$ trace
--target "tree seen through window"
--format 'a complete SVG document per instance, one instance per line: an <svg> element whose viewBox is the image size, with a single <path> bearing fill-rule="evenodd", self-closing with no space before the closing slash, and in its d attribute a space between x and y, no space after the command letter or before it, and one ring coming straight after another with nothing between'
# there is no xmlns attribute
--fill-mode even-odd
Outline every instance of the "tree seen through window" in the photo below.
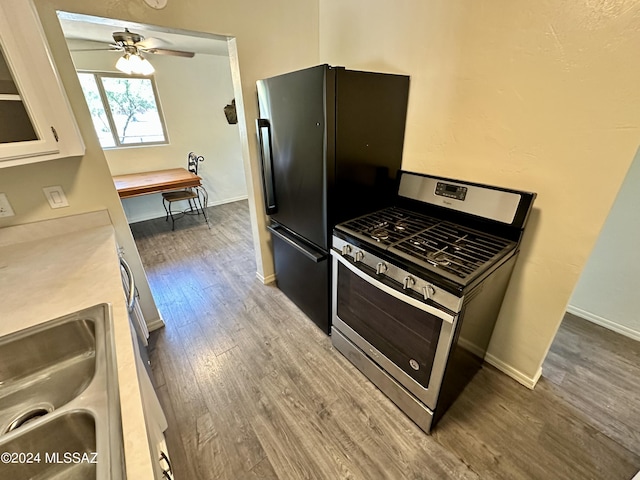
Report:
<svg viewBox="0 0 640 480"><path fill-rule="evenodd" d="M93 122L101 144L103 148L149 144L167 143L164 124L157 100L157 95L154 83L151 78L132 76L122 76L115 74L85 73L79 73L81 84L92 116Z"/></svg>

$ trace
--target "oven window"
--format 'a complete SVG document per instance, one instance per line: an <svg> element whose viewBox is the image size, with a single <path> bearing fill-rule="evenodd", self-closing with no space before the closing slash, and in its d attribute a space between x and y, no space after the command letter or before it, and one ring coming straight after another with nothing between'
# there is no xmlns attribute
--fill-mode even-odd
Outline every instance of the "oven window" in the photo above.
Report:
<svg viewBox="0 0 640 480"><path fill-rule="evenodd" d="M408 304L378 289L353 273L342 264L338 262L337 308L337 316L400 368L424 387L428 387L429 380L442 323L441 319Z"/></svg>

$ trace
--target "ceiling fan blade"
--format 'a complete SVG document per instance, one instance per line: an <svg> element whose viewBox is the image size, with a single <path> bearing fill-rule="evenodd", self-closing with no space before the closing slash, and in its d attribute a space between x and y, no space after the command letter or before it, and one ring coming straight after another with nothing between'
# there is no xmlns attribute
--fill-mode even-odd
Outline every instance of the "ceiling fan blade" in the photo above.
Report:
<svg viewBox="0 0 640 480"><path fill-rule="evenodd" d="M135 44L139 47L143 49L149 49L160 48L166 46L168 42L159 38L149 37L150 38L145 38L141 41Z"/></svg>
<svg viewBox="0 0 640 480"><path fill-rule="evenodd" d="M154 48L143 48L142 51L146 53L165 55L176 56L188 58L191 58L195 56L194 52L181 51L177 50L164 49Z"/></svg>
<svg viewBox="0 0 640 480"><path fill-rule="evenodd" d="M123 50L120 48L109 47L106 47L102 48L70 48L70 51L73 52L96 51L116 52L120 52Z"/></svg>

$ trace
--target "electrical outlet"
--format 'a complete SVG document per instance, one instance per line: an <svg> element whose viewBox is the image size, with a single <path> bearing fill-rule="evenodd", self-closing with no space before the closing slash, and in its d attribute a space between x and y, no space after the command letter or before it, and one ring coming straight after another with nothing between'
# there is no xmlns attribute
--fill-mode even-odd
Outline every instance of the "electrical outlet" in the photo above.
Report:
<svg viewBox="0 0 640 480"><path fill-rule="evenodd" d="M15 215L13 210L9 202L7 195L4 193L0 193L0 217L6 217L13 216Z"/></svg>
<svg viewBox="0 0 640 480"><path fill-rule="evenodd" d="M49 187L43 187L43 191L49 203L51 208L55 208L68 207L69 203L61 186L51 186Z"/></svg>

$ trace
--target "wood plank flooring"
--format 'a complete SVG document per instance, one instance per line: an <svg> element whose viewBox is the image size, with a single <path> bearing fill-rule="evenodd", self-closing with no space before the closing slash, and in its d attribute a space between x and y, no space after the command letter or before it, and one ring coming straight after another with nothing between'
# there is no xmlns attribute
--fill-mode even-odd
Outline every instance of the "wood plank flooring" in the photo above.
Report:
<svg viewBox="0 0 640 480"><path fill-rule="evenodd" d="M640 468L640 344L568 315L544 365L544 376L532 392L491 367L485 365L430 435L424 434L332 347L329 339L276 288L257 281L246 201L209 208L211 230L197 217L185 217L177 221L174 233L162 218L131 225L157 304L168 326L152 334L150 354L157 391L168 418L167 440L177 480L311 479L394 480L409 479L589 479L630 480Z"/></svg>

